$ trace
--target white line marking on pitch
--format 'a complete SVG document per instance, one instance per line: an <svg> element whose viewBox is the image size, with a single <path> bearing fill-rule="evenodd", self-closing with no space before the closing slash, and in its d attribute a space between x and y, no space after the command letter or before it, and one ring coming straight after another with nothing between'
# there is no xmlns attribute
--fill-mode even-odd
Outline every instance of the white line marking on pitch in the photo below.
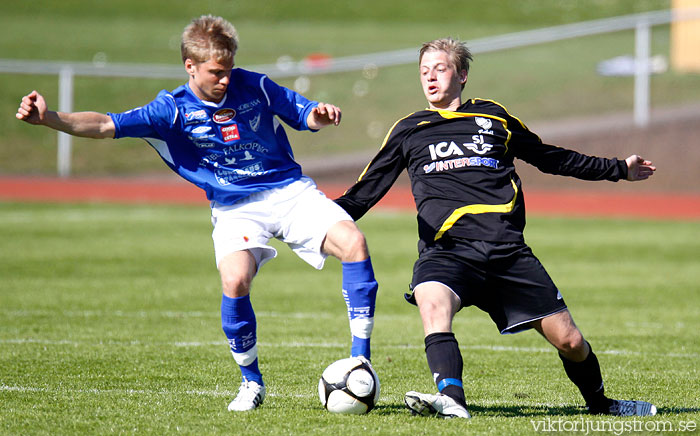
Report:
<svg viewBox="0 0 700 436"><path fill-rule="evenodd" d="M225 340L215 341L163 342L145 342L133 340L129 341L114 341L84 342L65 340L47 340L31 338L18 338L16 339L0 339L0 344L33 344L55 346L61 345L84 346L149 346L156 345L182 347L224 347L228 345ZM544 347L525 347L490 345L459 345L462 350L480 350L502 352L531 353L552 353L555 349ZM303 342L287 341L279 343L274 343L261 341L257 343L262 347L289 348L345 348L348 343L318 342ZM612 349L596 351L598 354L607 355L638 356L684 358L700 358L700 353L654 353ZM387 349L423 349L422 344L397 344L393 345L377 345L378 348Z"/></svg>
<svg viewBox="0 0 700 436"><path fill-rule="evenodd" d="M85 389L59 388L20 386L11 386L3 384L0 387L0 391L10 392L31 393L60 393L83 394L108 395L112 394L125 395L165 395L169 396L176 395L206 396L221 397L234 397L237 391L199 390L193 390L175 391L164 389L157 390L141 389L101 389L91 388ZM301 398L311 398L317 396L310 394L295 394L294 397ZM266 395L275 397L280 395L273 392ZM285 393L285 397L290 396Z"/></svg>

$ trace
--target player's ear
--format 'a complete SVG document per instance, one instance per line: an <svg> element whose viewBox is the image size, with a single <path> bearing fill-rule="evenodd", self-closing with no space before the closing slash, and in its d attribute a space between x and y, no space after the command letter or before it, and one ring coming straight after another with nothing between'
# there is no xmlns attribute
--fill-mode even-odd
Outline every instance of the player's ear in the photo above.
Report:
<svg viewBox="0 0 700 436"><path fill-rule="evenodd" d="M195 71L195 63L192 59L188 58L184 61L184 63L186 71L189 75L194 75Z"/></svg>
<svg viewBox="0 0 700 436"><path fill-rule="evenodd" d="M462 85L466 84L468 76L468 74L466 70L461 70L460 73L460 82Z"/></svg>

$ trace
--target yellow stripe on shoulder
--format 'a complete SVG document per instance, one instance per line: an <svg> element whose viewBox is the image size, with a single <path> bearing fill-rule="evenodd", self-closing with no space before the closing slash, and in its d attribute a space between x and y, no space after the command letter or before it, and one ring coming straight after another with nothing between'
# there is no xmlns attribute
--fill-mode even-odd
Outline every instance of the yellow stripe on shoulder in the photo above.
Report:
<svg viewBox="0 0 700 436"><path fill-rule="evenodd" d="M476 204L464 206L459 208L454 211L442 225L434 239L436 241L442 237L461 217L467 214L498 213L508 213L512 211L514 207L518 194L518 189L516 184L511 178L511 183L514 190L514 195L512 199L509 203L497 205Z"/></svg>
<svg viewBox="0 0 700 436"><path fill-rule="evenodd" d="M464 118L477 117L489 118L500 121L507 128L507 120L503 118L494 115L477 112L460 112L444 110L435 110L440 116L446 119Z"/></svg>
<svg viewBox="0 0 700 436"><path fill-rule="evenodd" d="M472 102L481 101L489 102L496 105L500 107L510 116L519 122L522 127L528 130L529 130L525 124L517 117L511 114L506 107L502 104L494 100L489 99L477 98L471 98Z"/></svg>

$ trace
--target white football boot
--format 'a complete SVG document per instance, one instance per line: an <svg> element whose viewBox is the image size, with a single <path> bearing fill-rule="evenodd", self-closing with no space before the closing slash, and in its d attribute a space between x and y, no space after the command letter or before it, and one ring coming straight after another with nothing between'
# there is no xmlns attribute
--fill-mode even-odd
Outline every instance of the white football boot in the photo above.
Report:
<svg viewBox="0 0 700 436"><path fill-rule="evenodd" d="M608 411L602 413L615 416L652 416L656 415L657 411L656 407L652 404L644 401L616 400L612 400L613 402Z"/></svg>
<svg viewBox="0 0 700 436"><path fill-rule="evenodd" d="M236 397L228 406L228 411L246 411L255 409L262 404L266 394L266 389L264 385L261 385L253 381L249 381L244 378Z"/></svg>
<svg viewBox="0 0 700 436"><path fill-rule="evenodd" d="M446 419L451 418L471 418L469 412L450 397L439 393L434 395L430 394L419 393L414 391L411 391L405 394L404 400L407 407L414 415L437 417Z"/></svg>

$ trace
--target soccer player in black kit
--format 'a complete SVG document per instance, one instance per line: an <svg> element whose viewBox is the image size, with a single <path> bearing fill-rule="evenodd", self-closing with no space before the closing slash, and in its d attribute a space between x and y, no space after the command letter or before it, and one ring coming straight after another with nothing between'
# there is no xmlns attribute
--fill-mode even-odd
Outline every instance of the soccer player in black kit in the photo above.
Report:
<svg viewBox="0 0 700 436"><path fill-rule="evenodd" d="M461 308L473 305L488 313L502 334L513 333L533 328L557 349L567 375L581 392L590 413L623 416L647 416L656 414L656 406L644 401L613 400L605 396L599 363L591 347L575 324L559 291L541 264L524 241L525 212L521 182L515 171L514 159L519 158L544 172L587 180L634 181L647 179L656 170L651 162L635 155L623 160L594 157L544 143L519 120L495 101L475 98L463 101L461 94L467 80L471 54L463 42L447 38L424 43L419 54L420 81L429 104L428 109L412 113L396 122L387 135L378 153L370 162L354 185L337 201L356 221L384 196L404 169L408 172L418 213L419 257L414 266L411 290L405 299L418 306L424 327L427 362L438 389L437 395L409 391L404 397L406 405L414 414L447 418L469 418L462 382L463 361L452 327L452 319Z"/></svg>

